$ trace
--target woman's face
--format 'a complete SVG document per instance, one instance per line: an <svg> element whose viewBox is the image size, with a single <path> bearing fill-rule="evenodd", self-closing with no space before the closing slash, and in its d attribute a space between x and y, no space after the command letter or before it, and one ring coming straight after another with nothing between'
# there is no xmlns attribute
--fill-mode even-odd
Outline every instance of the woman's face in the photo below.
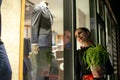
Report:
<svg viewBox="0 0 120 80"><path fill-rule="evenodd" d="M86 32L82 30L78 30L75 32L75 36L78 42L83 43L88 41L89 37L87 36L89 36L89 32Z"/></svg>

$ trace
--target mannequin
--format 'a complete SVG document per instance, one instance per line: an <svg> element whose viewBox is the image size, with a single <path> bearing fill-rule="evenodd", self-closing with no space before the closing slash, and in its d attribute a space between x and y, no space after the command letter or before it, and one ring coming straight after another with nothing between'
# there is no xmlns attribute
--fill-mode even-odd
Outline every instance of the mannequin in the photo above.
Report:
<svg viewBox="0 0 120 80"><path fill-rule="evenodd" d="M45 54L48 52L51 52L52 48L52 34L51 27L53 23L53 17L51 13L48 8L48 4L47 0L43 0L40 4L36 5L33 11L32 19L31 23L32 23L31 33L32 32L31 36L32 46L32 52L36 54L35 59L36 57L36 63L37 67L36 70L37 68L36 73L36 79L34 80L48 80L49 72L49 67L47 62L47 58Z"/></svg>

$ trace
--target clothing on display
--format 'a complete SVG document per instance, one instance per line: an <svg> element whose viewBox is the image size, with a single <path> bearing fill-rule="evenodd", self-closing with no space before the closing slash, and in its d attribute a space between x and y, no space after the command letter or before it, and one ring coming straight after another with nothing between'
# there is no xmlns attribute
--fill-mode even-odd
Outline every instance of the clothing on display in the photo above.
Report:
<svg viewBox="0 0 120 80"><path fill-rule="evenodd" d="M31 33L31 39L32 45L38 45L39 48L37 52L38 52L35 56L36 61L35 74L34 76L35 80L47 80L49 77L49 69L50 67L48 62L47 61L47 57L46 55L47 53L52 51L52 32L51 28L53 23L53 17L48 7L48 6L45 1L43 1L39 4L36 4L34 8L32 17L31 26L32 24ZM34 52L36 51L31 51Z"/></svg>

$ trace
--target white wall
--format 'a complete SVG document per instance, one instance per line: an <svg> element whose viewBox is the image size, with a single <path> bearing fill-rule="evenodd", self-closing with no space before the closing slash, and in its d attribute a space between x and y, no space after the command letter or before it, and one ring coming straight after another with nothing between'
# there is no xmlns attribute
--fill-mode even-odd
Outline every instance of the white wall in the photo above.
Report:
<svg viewBox="0 0 120 80"><path fill-rule="evenodd" d="M77 22L77 28L80 27L87 27L89 30L90 26L90 18L89 5L89 0L76 0L76 4L77 10L76 8L77 11L76 12L77 16L76 14ZM78 41L77 44L77 49L79 49L81 45L81 43L80 45Z"/></svg>
<svg viewBox="0 0 120 80"><path fill-rule="evenodd" d="M20 18L21 4L21 0L11 0L13 1L9 0L3 0L1 8L2 20L2 41L3 41L7 52L11 67L12 67L12 80L18 80L19 76L19 51L20 35Z"/></svg>

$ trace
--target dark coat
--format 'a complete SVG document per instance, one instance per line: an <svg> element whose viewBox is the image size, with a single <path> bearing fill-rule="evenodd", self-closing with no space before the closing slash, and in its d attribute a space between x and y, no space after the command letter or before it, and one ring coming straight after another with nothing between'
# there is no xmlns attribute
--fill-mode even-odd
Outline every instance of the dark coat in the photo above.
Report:
<svg viewBox="0 0 120 80"><path fill-rule="evenodd" d="M75 80L82 80L82 77L83 75L92 74L90 70L91 69L87 69L88 66L83 62L83 53L89 48L87 47L85 48L80 49L75 52Z"/></svg>
<svg viewBox="0 0 120 80"><path fill-rule="evenodd" d="M28 57L30 51L31 53L31 47L30 43L31 45L30 38L24 38L24 57L27 56Z"/></svg>
<svg viewBox="0 0 120 80"><path fill-rule="evenodd" d="M11 80L12 74L11 68L8 58L6 51L2 42L0 42L0 80Z"/></svg>
<svg viewBox="0 0 120 80"><path fill-rule="evenodd" d="M31 33L32 31L32 37L31 35L32 39L32 43L36 43L40 46L45 47L51 46L52 40L51 27L53 22L53 18L47 6L44 6L46 4L42 2L42 4L45 4L43 5L41 5L41 3L35 6L34 10L33 11L32 19L31 24L32 22L32 28Z"/></svg>

